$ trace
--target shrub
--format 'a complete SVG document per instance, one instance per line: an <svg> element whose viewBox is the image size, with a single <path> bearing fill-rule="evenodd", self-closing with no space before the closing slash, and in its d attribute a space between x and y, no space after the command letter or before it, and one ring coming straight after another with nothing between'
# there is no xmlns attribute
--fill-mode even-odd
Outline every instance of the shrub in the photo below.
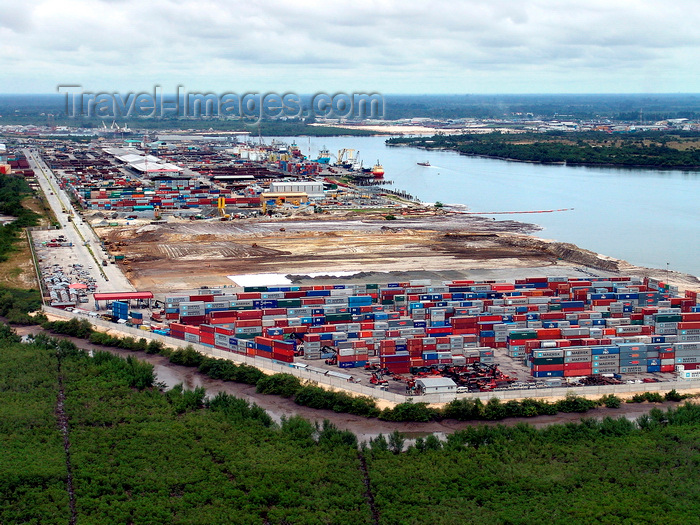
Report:
<svg viewBox="0 0 700 525"><path fill-rule="evenodd" d="M446 404L443 410L443 415L445 418L454 419L462 421L477 420L484 419L484 406L480 399L456 399Z"/></svg>
<svg viewBox="0 0 700 525"><path fill-rule="evenodd" d="M187 347L178 349L172 352L170 356L170 363L192 367L198 367L204 359L204 356L198 352L189 344Z"/></svg>
<svg viewBox="0 0 700 525"><path fill-rule="evenodd" d="M428 407L428 403L413 403L412 400L398 404L392 409L384 409L378 418L389 421L403 421L424 422L439 419L440 415L438 410Z"/></svg>
<svg viewBox="0 0 700 525"><path fill-rule="evenodd" d="M566 399L558 401L555 405L557 409L562 412L585 412L596 407L596 402L594 401L588 400L582 397L571 394L567 394Z"/></svg>
<svg viewBox="0 0 700 525"><path fill-rule="evenodd" d="M273 394L288 398L292 397L300 390L301 386L299 378L290 374L280 373L264 377L259 380L256 385L256 392L264 394Z"/></svg>
<svg viewBox="0 0 700 525"><path fill-rule="evenodd" d="M173 407L174 412L177 414L181 414L189 410L194 410L202 408L204 406L205 390L203 387L197 387L193 390L184 390L183 385L181 384L176 384L171 390L167 391L165 395Z"/></svg>
<svg viewBox="0 0 700 525"><path fill-rule="evenodd" d="M659 392L647 392L643 394L645 398L648 402L657 403L662 403L664 399Z"/></svg>
<svg viewBox="0 0 700 525"><path fill-rule="evenodd" d="M618 397L613 394L609 394L601 397L600 402L603 405L608 408L618 408L621 406L622 400Z"/></svg>
<svg viewBox="0 0 700 525"><path fill-rule="evenodd" d="M272 418L261 408L257 405L223 392L219 392L215 397L205 402L206 406L215 412L219 412L225 415L226 419L234 422L246 420L251 420L260 422L263 426L268 427L272 426Z"/></svg>
<svg viewBox="0 0 700 525"><path fill-rule="evenodd" d="M686 396L683 395L679 393L674 389L670 390L672 391L667 392L664 396L667 401L671 401L678 402L684 399Z"/></svg>
<svg viewBox="0 0 700 525"><path fill-rule="evenodd" d="M498 398L491 398L485 406L484 411L484 418L488 420L498 420L503 419L506 415L506 407L502 404Z"/></svg>

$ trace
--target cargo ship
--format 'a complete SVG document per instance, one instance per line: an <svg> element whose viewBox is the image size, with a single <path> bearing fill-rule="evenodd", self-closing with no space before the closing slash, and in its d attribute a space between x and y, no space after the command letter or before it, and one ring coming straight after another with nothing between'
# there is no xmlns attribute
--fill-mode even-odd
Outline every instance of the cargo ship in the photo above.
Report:
<svg viewBox="0 0 700 525"><path fill-rule="evenodd" d="M325 146L319 151L318 159L317 157L316 162L324 164L329 164L330 162L330 153L328 149L327 150Z"/></svg>
<svg viewBox="0 0 700 525"><path fill-rule="evenodd" d="M384 173L385 173L382 165L381 165L378 160L377 162L373 167L371 172L374 178L377 179L381 179L384 177Z"/></svg>

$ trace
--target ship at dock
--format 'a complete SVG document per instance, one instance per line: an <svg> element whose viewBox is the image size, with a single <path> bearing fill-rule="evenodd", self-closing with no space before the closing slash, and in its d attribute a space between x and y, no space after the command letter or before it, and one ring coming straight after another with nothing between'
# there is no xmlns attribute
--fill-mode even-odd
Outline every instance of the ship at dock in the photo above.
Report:
<svg viewBox="0 0 700 525"><path fill-rule="evenodd" d="M384 170L383 166L379 163L379 159L377 162L373 167L371 171L372 176L376 179L383 179L384 175Z"/></svg>
<svg viewBox="0 0 700 525"><path fill-rule="evenodd" d="M318 159L317 157L316 162L323 164L328 164L330 163L331 155L329 150L324 146L319 152Z"/></svg>

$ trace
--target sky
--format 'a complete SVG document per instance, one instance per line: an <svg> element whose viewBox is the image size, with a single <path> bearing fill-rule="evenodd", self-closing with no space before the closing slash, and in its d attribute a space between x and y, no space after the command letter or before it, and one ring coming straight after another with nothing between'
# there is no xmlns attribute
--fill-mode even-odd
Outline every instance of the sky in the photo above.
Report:
<svg viewBox="0 0 700 525"><path fill-rule="evenodd" d="M190 92L403 93L700 93L700 11L695 0L451 0L350 1L264 0L253 2L201 0L0 0L0 93L56 93L59 85L80 85L84 91L118 93L151 92L156 84L166 93L174 93L179 85Z"/></svg>

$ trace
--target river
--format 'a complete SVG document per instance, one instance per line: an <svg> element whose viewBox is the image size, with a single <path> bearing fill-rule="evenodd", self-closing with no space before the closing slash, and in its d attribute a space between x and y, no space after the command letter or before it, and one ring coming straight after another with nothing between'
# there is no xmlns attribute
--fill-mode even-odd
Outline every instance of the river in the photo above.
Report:
<svg viewBox="0 0 700 525"><path fill-rule="evenodd" d="M213 396L222 391L260 406L279 424L283 417L299 415L314 423L322 424L324 420L328 420L342 430L349 430L357 436L358 440L367 442L381 434L386 436L397 429L408 439L407 445L417 438L433 434L442 439L457 430L476 425L501 425L513 426L524 422L536 428L542 428L555 424L562 424L579 421L582 417L599 419L623 416L632 421L656 407L663 409L679 405L669 401L657 404L644 403L624 404L618 409L599 407L584 414L570 413L561 413L551 416L541 416L530 418L512 418L501 421L473 421L467 422L452 420L435 421L422 423L414 422L390 422L348 414L337 413L330 410L319 410L297 405L291 400L280 396L260 394L256 392L255 386L212 379L200 373L194 368L173 364L165 357L98 345L73 337L50 334L38 326L19 326L14 328L19 335L35 334L43 332L54 337L68 339L81 349L97 351L105 351L124 357L131 356L154 365L155 379L169 389L178 384L183 384L184 389L191 390L201 386L206 390L208 396Z"/></svg>
<svg viewBox="0 0 700 525"><path fill-rule="evenodd" d="M428 151L415 148L385 146L386 137L276 137L290 144L294 139L304 153L315 159L324 145L334 154L344 147L358 150L365 167L371 167L378 159L386 170L385 178L394 182L392 188L404 190L423 201L465 205L473 212L529 211L573 208L573 210L554 213L491 215L499 220L505 218L536 223L544 229L536 234L541 237L566 242L638 265L700 275L700 173L692 171L599 168L533 164L464 156L450 151ZM418 166L417 162L430 161L431 167Z"/></svg>

